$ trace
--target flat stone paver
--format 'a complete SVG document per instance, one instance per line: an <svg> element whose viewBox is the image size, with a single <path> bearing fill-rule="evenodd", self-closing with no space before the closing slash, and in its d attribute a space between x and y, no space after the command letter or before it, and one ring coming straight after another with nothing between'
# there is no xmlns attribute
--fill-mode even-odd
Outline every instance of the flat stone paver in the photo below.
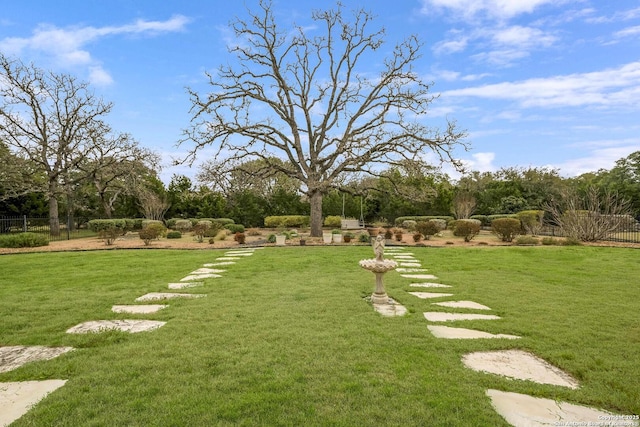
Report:
<svg viewBox="0 0 640 427"><path fill-rule="evenodd" d="M496 411L509 423L514 426L542 427L547 426L624 426L638 426L639 422L635 421L613 418L611 413L589 407L543 398L516 393L488 389L486 393Z"/></svg>
<svg viewBox="0 0 640 427"><path fill-rule="evenodd" d="M410 287L429 288L450 288L453 286L436 283L432 283L428 282L426 283L413 283L409 285Z"/></svg>
<svg viewBox="0 0 640 427"><path fill-rule="evenodd" d="M442 293L422 292L407 292L410 294L417 297L422 299L437 298L452 296L454 294L448 293Z"/></svg>
<svg viewBox="0 0 640 427"><path fill-rule="evenodd" d="M218 274L211 273L208 273L204 274L193 274L186 276L180 280L184 282L190 282L196 280L200 280L212 278L219 278L223 277L222 275Z"/></svg>
<svg viewBox="0 0 640 427"><path fill-rule="evenodd" d="M0 383L0 426L7 426L21 417L42 399L65 384L67 380L46 380L42 381L34 381L12 382Z"/></svg>
<svg viewBox="0 0 640 427"><path fill-rule="evenodd" d="M476 314L456 313L434 312L425 312L423 314L426 320L434 322L459 321L457 320L496 320L501 318L495 315Z"/></svg>
<svg viewBox="0 0 640 427"><path fill-rule="evenodd" d="M402 273L417 273L424 272L428 271L428 269L420 268L396 268L396 271Z"/></svg>
<svg viewBox="0 0 640 427"><path fill-rule="evenodd" d="M421 267L421 265L420 263L406 262L401 262L398 264L402 267Z"/></svg>
<svg viewBox="0 0 640 427"><path fill-rule="evenodd" d="M401 277L406 278L415 279L428 280L437 279L438 277L434 275L426 274L401 274Z"/></svg>
<svg viewBox="0 0 640 427"><path fill-rule="evenodd" d="M205 297L207 294L201 294L179 293L169 293L151 292L153 293L148 293L140 297L136 298L137 302L149 301L169 299L176 298L196 298Z"/></svg>
<svg viewBox="0 0 640 427"><path fill-rule="evenodd" d="M242 259L241 257L231 257L225 256L223 257L217 258L216 261L236 261Z"/></svg>
<svg viewBox="0 0 640 427"><path fill-rule="evenodd" d="M157 312L162 309L168 307L168 305L153 304L151 305L116 305L112 306L112 311L118 313L143 314L148 314Z"/></svg>
<svg viewBox="0 0 640 427"><path fill-rule="evenodd" d="M204 282L181 282L179 283L169 283L168 285L168 289L176 290L179 289L184 289L202 286Z"/></svg>
<svg viewBox="0 0 640 427"><path fill-rule="evenodd" d="M237 264L235 263L237 262L229 261L224 261L224 262L208 263L202 265L205 267L224 266Z"/></svg>
<svg viewBox="0 0 640 427"><path fill-rule="evenodd" d="M57 357L74 349L71 347L57 347L35 346L4 346L0 348L0 373L7 372L18 368L27 363L38 361L49 360Z"/></svg>
<svg viewBox="0 0 640 427"><path fill-rule="evenodd" d="M251 252L228 252L224 254L225 256L234 257L244 257L251 256L254 254Z"/></svg>
<svg viewBox="0 0 640 427"><path fill-rule="evenodd" d="M491 310L491 308L487 306L471 301L447 301L443 302L433 303L435 305L454 308L464 308L480 310Z"/></svg>
<svg viewBox="0 0 640 427"><path fill-rule="evenodd" d="M519 339L519 336L504 334L493 334L477 330L462 328L455 328L446 326L434 325L428 325L427 327L436 338L455 339Z"/></svg>
<svg viewBox="0 0 640 427"><path fill-rule="evenodd" d="M407 309L403 305L399 304L390 298L390 302L387 304L381 304L373 303L373 308L380 314L385 317L390 317L403 316L407 313Z"/></svg>
<svg viewBox="0 0 640 427"><path fill-rule="evenodd" d="M408 259L416 260L413 256L409 254L405 254L397 255L393 254L395 255L389 255L392 257L399 260Z"/></svg>
<svg viewBox="0 0 640 427"><path fill-rule="evenodd" d="M562 386L574 389L578 389L578 382L565 372L530 353L519 350L505 350L503 351L477 352L467 354L462 357L463 363L469 368L474 370L503 376L516 379L527 380L542 384L548 384Z"/></svg>
<svg viewBox="0 0 640 427"><path fill-rule="evenodd" d="M90 321L82 323L71 328L66 331L68 333L80 334L87 333L104 332L110 330L115 330L132 333L136 333L153 330L162 327L167 322L146 320L99 320L97 321Z"/></svg>

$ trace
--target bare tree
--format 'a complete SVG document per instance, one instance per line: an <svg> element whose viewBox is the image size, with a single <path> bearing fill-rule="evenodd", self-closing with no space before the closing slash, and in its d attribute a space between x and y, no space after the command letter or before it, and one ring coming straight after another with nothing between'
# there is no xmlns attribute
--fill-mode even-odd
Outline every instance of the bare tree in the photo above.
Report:
<svg viewBox="0 0 640 427"><path fill-rule="evenodd" d="M348 174L360 172L375 174L381 165L393 165L402 160L419 160L427 152L435 152L441 160L453 162L452 152L465 135L450 121L443 132L420 122L434 98L429 92L429 85L423 82L412 67L419 56L421 44L416 37L409 37L394 47L389 57L381 61L372 55L384 45L384 30L369 31L373 17L368 11L355 10L352 23L345 18L340 4L333 10L312 12L315 28L282 29L277 25L270 1L260 1L260 13L249 12L249 20L237 20L232 26L238 41L229 51L238 59L236 66L221 66L216 75L207 74L213 92L201 95L190 89L192 121L180 143L196 143L185 161L193 161L198 150L210 145L217 148L214 161L229 161L231 165L244 164L247 160L263 159L266 173L280 172L299 181L311 204L311 234L318 237L322 231L322 196L331 189L340 187L341 178ZM373 63L381 64L375 75L368 68ZM284 162L271 162L274 155L282 157Z"/></svg>
<svg viewBox="0 0 640 427"><path fill-rule="evenodd" d="M148 149L140 147L137 142L129 134L122 134L115 136L103 135L100 141L96 141L86 154L85 162L79 165L79 168L95 187L106 217L111 218L114 203L122 195L136 195L136 190L132 183L138 181L149 173L151 169L158 170L160 161L159 155Z"/></svg>
<svg viewBox="0 0 640 427"><path fill-rule="evenodd" d="M461 191L456 194L453 200L453 204L452 209L456 219L469 219L475 210L477 205L477 201L474 195L467 191Z"/></svg>
<svg viewBox="0 0 640 427"><path fill-rule="evenodd" d="M86 83L77 81L73 76L43 71L33 65L26 65L18 60L11 60L0 54L0 139L24 157L32 162L46 177L46 186L45 193L49 201L50 228L53 235L59 233L58 207L58 198L74 184L70 180L83 179L76 172L78 167L85 159L98 135L108 134L108 127L99 119L111 110L112 106L95 97Z"/></svg>
<svg viewBox="0 0 640 427"><path fill-rule="evenodd" d="M544 209L549 212L553 221L558 225L565 236L582 241L592 242L601 240L628 223L630 218L630 201L620 198L616 194L607 191L601 192L595 186L590 186L583 197L579 196L575 191L566 191L559 201L548 203Z"/></svg>

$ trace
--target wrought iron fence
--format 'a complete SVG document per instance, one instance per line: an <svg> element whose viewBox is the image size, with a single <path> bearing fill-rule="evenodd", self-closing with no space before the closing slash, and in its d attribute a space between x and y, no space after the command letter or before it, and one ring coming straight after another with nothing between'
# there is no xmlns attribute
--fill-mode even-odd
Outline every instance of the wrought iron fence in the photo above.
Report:
<svg viewBox="0 0 640 427"><path fill-rule="evenodd" d="M621 227L615 231L609 233L601 240L606 241L617 242L636 243L640 243L640 224L630 224L629 226ZM559 237L566 237L559 226L545 225L539 233L541 235Z"/></svg>
<svg viewBox="0 0 640 427"><path fill-rule="evenodd" d="M97 234L88 229L87 224L91 218L75 217L70 216L52 221L47 217L28 217L25 215L12 217L4 216L0 217L0 234L19 233L28 232L46 235L50 241L67 240L85 237L95 236ZM58 231L55 230L55 225L52 229L52 224L58 224Z"/></svg>

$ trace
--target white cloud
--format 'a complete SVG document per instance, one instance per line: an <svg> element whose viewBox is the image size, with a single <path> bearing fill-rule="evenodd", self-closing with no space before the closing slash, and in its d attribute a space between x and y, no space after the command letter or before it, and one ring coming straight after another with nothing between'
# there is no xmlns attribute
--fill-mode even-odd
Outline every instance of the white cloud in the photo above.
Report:
<svg viewBox="0 0 640 427"><path fill-rule="evenodd" d="M506 82L448 91L442 93L443 100L452 97L471 97L506 100L510 100L525 108L532 107L543 107L608 106L637 106L640 93L640 62L633 62L617 68L612 68L594 72L555 76L546 78L535 78L517 82Z"/></svg>
<svg viewBox="0 0 640 427"><path fill-rule="evenodd" d="M96 66L95 61L85 46L104 37L119 35L138 35L143 34L154 35L166 32L174 32L183 30L189 21L187 17L177 15L165 21L152 21L138 20L131 24L119 26L91 27L93 26L60 28L50 25L40 25L35 29L30 37L10 37L0 40L0 50L6 54L20 56L25 52L33 54L43 54L51 58L59 66L87 66L90 77L105 84L112 81L105 71Z"/></svg>
<svg viewBox="0 0 640 427"><path fill-rule="evenodd" d="M438 12L445 11L451 13L455 18L467 21L475 20L478 18L486 18L494 20L507 20L522 14L531 13L537 8L544 5L549 4L556 6L563 2L556 0L422 0L422 5L421 12L424 14L432 14L433 10Z"/></svg>
<svg viewBox="0 0 640 427"><path fill-rule="evenodd" d="M559 170L561 175L566 176L577 176L585 173L594 172L603 169L609 170L614 167L616 161L627 157L636 150L640 144L640 139L633 141L601 141L597 144L605 144L604 148L593 149L592 151L588 151L585 156L568 160L552 166ZM592 143L587 142L579 145L580 150L588 150L588 146ZM610 147L606 146L613 143L619 145Z"/></svg>
<svg viewBox="0 0 640 427"><path fill-rule="evenodd" d="M100 67L95 65L94 67L90 67L89 82L94 85L101 86L107 86L113 83L113 80L109 73Z"/></svg>
<svg viewBox="0 0 640 427"><path fill-rule="evenodd" d="M614 37L619 38L631 37L640 36L640 25L636 26L628 27L622 30L618 31L614 33Z"/></svg>

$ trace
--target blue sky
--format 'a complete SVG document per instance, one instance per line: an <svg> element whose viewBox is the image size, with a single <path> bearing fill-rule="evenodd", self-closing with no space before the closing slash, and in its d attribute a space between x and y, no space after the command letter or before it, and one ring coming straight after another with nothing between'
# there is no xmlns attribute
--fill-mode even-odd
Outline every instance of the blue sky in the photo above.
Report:
<svg viewBox="0 0 640 427"><path fill-rule="evenodd" d="M552 167L566 177L613 167L615 161L640 149L640 0L396 0L341 1L348 10L363 6L377 16L374 27L385 27L389 47L414 33L424 42L423 55L414 68L427 81L433 81L433 93L441 95L433 104L427 123L441 127L448 116L469 132L470 151L456 153L472 170L494 171L504 167ZM187 147L175 147L183 129L188 127L190 102L185 87L207 92L205 73L232 60L225 47L234 40L227 24L237 16L246 17L246 7L256 10L257 0L235 1L69 0L53 1L28 0L3 4L0 20L0 51L47 69L72 74L91 82L96 92L115 106L108 119L116 131L129 133L142 144L161 153L167 165L160 175L167 184L174 173L195 177L196 168L169 167L171 157L180 157ZM312 8L335 6L333 2L274 0L274 7L281 24L309 25ZM206 160L207 151L203 151L198 160Z"/></svg>

